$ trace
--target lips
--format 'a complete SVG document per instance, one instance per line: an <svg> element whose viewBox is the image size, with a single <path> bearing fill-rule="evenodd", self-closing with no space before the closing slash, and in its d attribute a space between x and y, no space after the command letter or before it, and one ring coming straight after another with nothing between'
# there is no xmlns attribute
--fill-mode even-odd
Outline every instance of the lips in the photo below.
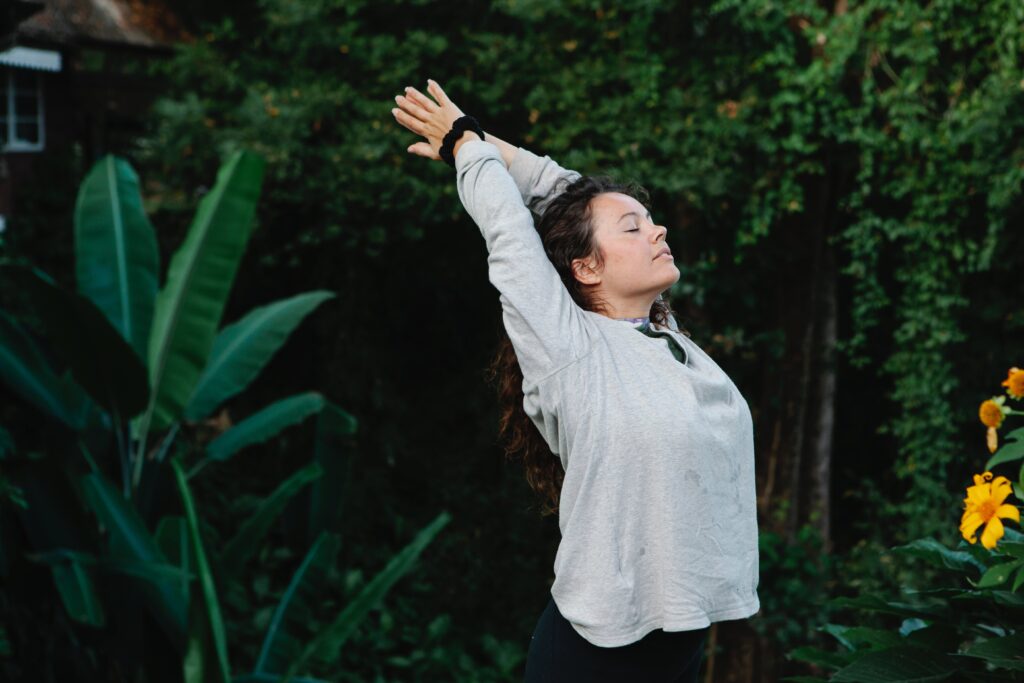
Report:
<svg viewBox="0 0 1024 683"><path fill-rule="evenodd" d="M667 247L666 247L659 251L659 252L655 257L655 259L662 256L662 255L666 255L671 256L671 252L669 248Z"/></svg>

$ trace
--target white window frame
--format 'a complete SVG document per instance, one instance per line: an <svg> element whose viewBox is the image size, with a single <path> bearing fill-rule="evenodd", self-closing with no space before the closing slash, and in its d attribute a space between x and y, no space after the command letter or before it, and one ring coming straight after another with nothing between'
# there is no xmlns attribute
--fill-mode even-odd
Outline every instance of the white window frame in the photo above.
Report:
<svg viewBox="0 0 1024 683"><path fill-rule="evenodd" d="M4 94L6 98L8 118L7 125L7 141L2 147L2 152L29 152L42 151L45 147L44 102L41 73L33 69L21 69L34 76L37 111L35 118L39 133L39 139L37 143L21 140L16 137L17 123L27 118L30 122L33 117L22 117L15 111L15 97L14 80L16 67L9 66L5 68L6 76L4 87Z"/></svg>

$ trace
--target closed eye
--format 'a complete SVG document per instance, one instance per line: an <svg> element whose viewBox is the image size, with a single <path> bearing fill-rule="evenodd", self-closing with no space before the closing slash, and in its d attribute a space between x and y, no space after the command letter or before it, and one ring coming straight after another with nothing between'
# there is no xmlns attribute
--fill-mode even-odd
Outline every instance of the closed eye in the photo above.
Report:
<svg viewBox="0 0 1024 683"><path fill-rule="evenodd" d="M639 231L639 228L634 228L636 229L628 230L625 232L630 232Z"/></svg>

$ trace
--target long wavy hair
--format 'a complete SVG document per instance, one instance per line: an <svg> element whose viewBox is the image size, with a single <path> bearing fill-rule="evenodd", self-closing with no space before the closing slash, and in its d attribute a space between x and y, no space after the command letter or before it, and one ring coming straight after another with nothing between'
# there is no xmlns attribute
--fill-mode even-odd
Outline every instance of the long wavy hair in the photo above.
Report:
<svg viewBox="0 0 1024 683"><path fill-rule="evenodd" d="M572 263L574 259L593 256L599 267L604 265L605 257L596 240L592 201L600 193L617 192L633 197L650 210L649 194L643 187L633 182L620 182L606 175L590 176L584 175L573 181L564 178L559 184L564 188L548 204L535 226L540 235L545 251L575 303L585 310L602 313L607 310L606 305L573 276ZM551 451L543 437L523 408L522 371L507 332L503 326L497 351L486 371L486 378L498 393L500 415L498 436L508 460L522 460L527 481L542 502L541 517L557 513L564 472L560 459ZM666 327L672 309L667 301L660 296L652 304L649 315L652 322ZM679 331L689 337L690 333L677 324Z"/></svg>

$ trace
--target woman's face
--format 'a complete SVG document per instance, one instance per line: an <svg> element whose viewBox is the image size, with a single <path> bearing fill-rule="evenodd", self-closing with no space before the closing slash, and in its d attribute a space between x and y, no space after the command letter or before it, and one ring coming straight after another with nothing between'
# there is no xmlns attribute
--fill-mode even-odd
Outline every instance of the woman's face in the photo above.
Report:
<svg viewBox="0 0 1024 683"><path fill-rule="evenodd" d="M576 271L578 279L589 284L599 284L604 297L625 301L648 297L652 299L678 281L680 273L671 255L662 253L668 249L665 241L667 230L664 226L656 225L644 205L631 196L616 192L607 192L595 196L591 202L596 241L604 256L604 264L600 268L592 261L587 261L595 270Z"/></svg>

